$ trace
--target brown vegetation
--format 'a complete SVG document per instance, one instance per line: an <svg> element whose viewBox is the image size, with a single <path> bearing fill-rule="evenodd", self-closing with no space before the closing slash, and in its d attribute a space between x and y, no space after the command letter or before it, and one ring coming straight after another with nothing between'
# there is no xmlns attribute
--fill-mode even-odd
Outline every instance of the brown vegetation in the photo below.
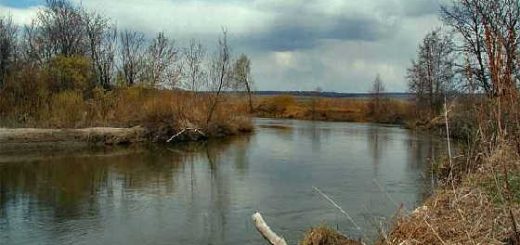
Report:
<svg viewBox="0 0 520 245"><path fill-rule="evenodd" d="M319 226L321 227L313 228L306 232L304 239L300 243L300 245L358 245L362 244L361 242L348 239L348 238L340 234L336 231L329 228L325 226Z"/></svg>
<svg viewBox="0 0 520 245"><path fill-rule="evenodd" d="M205 94L197 94L189 92L148 89L141 87L129 87L110 90L94 89L90 98L85 98L82 93L75 91L66 91L40 97L38 103L26 107L21 118L18 104L10 105L8 100L1 103L3 124L7 126L15 126L45 128L78 128L101 127L119 127L126 128L141 126L147 130L152 140L164 142L171 136L184 128L199 128L209 136L223 136L252 130L252 124L249 117L247 101L237 96L227 96L221 99L224 105L217 108L210 124L206 124L208 110ZM33 103L33 100L26 103Z"/></svg>
<svg viewBox="0 0 520 245"><path fill-rule="evenodd" d="M255 111L257 116L264 117L282 118L312 120L333 121L360 122L371 122L384 123L403 124L407 121L413 118L414 109L414 105L407 101L382 98L378 102L378 113L372 113L371 108L372 100L368 99L323 98L321 97L297 97L286 95L273 96L257 97Z"/></svg>
<svg viewBox="0 0 520 245"><path fill-rule="evenodd" d="M179 49L162 31L149 41L143 33L127 30L119 31L109 18L88 10L68 0L46 0L46 6L40 9L31 24L22 28L13 23L10 16L0 15L0 126L50 128L123 127L143 126L147 131L147 136L155 141L162 141L187 128L193 128L203 132L196 135L180 135L176 140L221 136L252 130L246 97L224 95L225 91L250 91L250 60L245 54L235 60L230 52L225 29L218 43L215 56L208 56L201 45L193 41L188 49Z"/></svg>
<svg viewBox="0 0 520 245"><path fill-rule="evenodd" d="M398 219L391 233L379 242L379 244L500 244L509 243L515 232L514 224L516 220L512 218L520 216L520 171L520 156L509 146L501 146L490 157L486 158L475 172L464 177L463 181L455 187L448 185L439 190L420 207L410 215ZM503 168L511 169L507 183L503 182Z"/></svg>
<svg viewBox="0 0 520 245"><path fill-rule="evenodd" d="M462 39L459 53L465 57L464 63L456 65L465 68L457 73L461 80L447 80L452 83L459 81L464 94L449 102L444 94L444 123L440 117L430 116L436 125L444 124L446 135L462 138L466 143L461 155L456 158L451 155L437 166L441 185L434 195L419 209L398 219L390 234L381 240L380 244L520 244L520 230L518 217L520 213L520 119L518 68L517 54L519 47L517 30L520 24L520 5L519 1L499 0L484 1L476 0L458 0L443 7L444 20ZM421 69L411 70L411 83L421 85L426 73L420 73ZM424 64L431 63L430 56L422 54L420 48L419 57L425 60ZM431 75L432 81L444 82ZM450 75L457 70L443 72ZM439 79L447 77L440 73ZM428 43L428 36L423 43Z"/></svg>

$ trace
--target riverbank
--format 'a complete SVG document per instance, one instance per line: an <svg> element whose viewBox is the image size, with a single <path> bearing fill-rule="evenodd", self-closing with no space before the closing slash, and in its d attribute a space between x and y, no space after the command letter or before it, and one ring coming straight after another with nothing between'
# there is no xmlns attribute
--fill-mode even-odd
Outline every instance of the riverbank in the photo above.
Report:
<svg viewBox="0 0 520 245"><path fill-rule="evenodd" d="M12 129L8 128L0 128L0 144L15 144L38 143L76 142L82 142L94 144L101 144L112 145L136 143L145 141L146 131L143 127L123 128L111 128L105 127L103 128L68 129L51 129L29 128L16 128Z"/></svg>
<svg viewBox="0 0 520 245"><path fill-rule="evenodd" d="M402 215L396 221L389 234L382 239L378 244L519 244L518 223L520 212L520 157L511 146L503 145L482 160L474 169L462 174L460 181L456 183L446 182L436 190L432 196L420 207L408 215Z"/></svg>
<svg viewBox="0 0 520 245"><path fill-rule="evenodd" d="M139 126L128 128L99 127L78 129L55 129L33 128L0 128L0 144L29 144L52 143L64 143L68 142L77 143L83 143L97 145L119 145L141 143L145 142L166 143L204 140L208 138L213 138L222 137L251 132L253 129L246 125L245 127L237 128L233 129L229 128L214 128L212 132L206 133L201 129L195 128L188 128L176 129L170 128L157 130L153 129L149 129Z"/></svg>
<svg viewBox="0 0 520 245"><path fill-rule="evenodd" d="M466 163L467 169L452 169L445 163L437 169L441 177L441 184L421 206L414 210L399 210L395 220L390 224L388 233L381 232L381 238L374 244L378 245L425 244L519 244L520 235L519 231L520 201L520 155L510 145L502 145L482 159ZM337 244L332 242L340 237L342 241L348 241L346 237L331 229L318 228L308 231L302 244ZM309 237L318 237L318 239L309 242ZM459 162L453 166L463 165Z"/></svg>
<svg viewBox="0 0 520 245"><path fill-rule="evenodd" d="M450 160L448 156L435 160L428 174L434 174L439 183L430 196L415 210L398 210L395 220L390 223L378 228L381 238L375 245L393 244L520 244L520 225L518 218L520 214L520 154L517 141L503 138L499 141L494 141L492 136L488 136L491 140L487 139L480 122L465 103L452 103L450 107L449 119L450 138L465 142L463 152ZM446 135L446 117L442 114L427 121L422 121L409 117L404 124L407 128ZM305 244L337 244L330 241L341 237L343 241L349 239L333 229L310 229L305 235L306 239L310 237L319 238ZM472 142L469 147L467 142Z"/></svg>

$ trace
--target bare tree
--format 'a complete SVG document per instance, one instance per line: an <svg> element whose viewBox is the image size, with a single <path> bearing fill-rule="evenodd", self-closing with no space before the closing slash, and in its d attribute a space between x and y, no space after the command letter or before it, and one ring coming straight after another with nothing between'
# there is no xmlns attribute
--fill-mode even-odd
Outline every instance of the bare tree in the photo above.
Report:
<svg viewBox="0 0 520 245"><path fill-rule="evenodd" d="M0 90L5 83L6 75L12 70L12 66L16 63L17 51L17 38L18 28L13 22L11 16L0 16Z"/></svg>
<svg viewBox="0 0 520 245"><path fill-rule="evenodd" d="M486 50L484 42L484 31L483 18L479 10L482 4L482 0L454 0L449 4L441 5L441 13L443 21L455 31L462 38L462 42L457 49L464 54L465 58L464 60L465 64L460 64L461 70L468 79L467 88L471 91L478 89L487 92L491 92L491 86L489 80L489 73L487 65L487 60L485 54Z"/></svg>
<svg viewBox="0 0 520 245"><path fill-rule="evenodd" d="M383 93L385 92L385 87L379 73L376 77L372 84L372 87L369 92L370 92L371 97L369 105L369 114L376 117L379 117L382 111L383 107L383 101L384 97Z"/></svg>
<svg viewBox="0 0 520 245"><path fill-rule="evenodd" d="M36 33L32 36L37 39L37 51L47 60L57 55L68 56L81 55L85 55L87 49L86 38L82 12L81 8L74 6L69 0L47 0L47 7L38 12L35 22Z"/></svg>
<svg viewBox="0 0 520 245"><path fill-rule="evenodd" d="M520 139L520 115L518 107L518 98L519 80L520 75L518 70L519 66L518 57L519 47L520 11L520 2L517 0L490 0L483 2L479 10L483 18L483 22L485 30L485 40L490 76L492 87L490 95L494 102L491 110L493 126L495 136L494 140L499 140L510 137Z"/></svg>
<svg viewBox="0 0 520 245"><path fill-rule="evenodd" d="M227 34L227 30L223 29L222 34L218 41L218 50L210 65L210 71L209 90L211 91L210 95L208 116L206 122L207 125L209 125L212 119L219 102L221 93L225 90L230 87L231 83L232 70L231 65L231 58L230 49L228 45Z"/></svg>
<svg viewBox="0 0 520 245"><path fill-rule="evenodd" d="M253 109L252 94L252 89L253 81L251 77L251 62L247 55L243 54L234 62L233 68L233 74L236 85L239 90L245 89L248 95L249 109L251 113Z"/></svg>
<svg viewBox="0 0 520 245"><path fill-rule="evenodd" d="M442 7L443 21L453 28L463 39L462 52L466 58L465 63L466 69L464 69L466 77L470 84L476 79L483 90L490 96L495 97L505 93L516 93L517 88L520 77L518 60L519 42L518 30L520 27L520 3L516 0L455 0L450 4Z"/></svg>
<svg viewBox="0 0 520 245"><path fill-rule="evenodd" d="M117 39L117 29L110 24L108 19L101 15L93 12L91 13L84 11L83 16L86 32L86 36L88 40L90 58L96 79L96 84L106 89L110 87L114 71L115 54L115 50Z"/></svg>
<svg viewBox="0 0 520 245"><path fill-rule="evenodd" d="M520 114L517 108L520 85L520 64L518 54L520 48L518 31L520 27L520 2L516 0L453 0L452 4L443 6L443 16L444 22L451 26L456 33L463 38L461 53L466 57L464 73L467 83L472 86L474 80L479 81L479 86L486 94L490 103L480 103L477 122L481 131L490 130L480 135L494 135L487 139L491 142L515 135L514 137L520 138Z"/></svg>
<svg viewBox="0 0 520 245"><path fill-rule="evenodd" d="M415 93L417 102L420 107L427 107L431 118L442 109L444 97L448 92L452 90L454 74L453 67L454 58L453 47L453 43L449 37L442 34L439 29L426 35L422 43L419 47L417 60L412 61L412 66L408 71L409 88L411 92Z"/></svg>
<svg viewBox="0 0 520 245"><path fill-rule="evenodd" d="M131 86L135 85L138 81L139 76L141 75L143 64L143 55L144 35L141 33L125 30L120 35L120 60L122 68L122 71L126 85Z"/></svg>
<svg viewBox="0 0 520 245"><path fill-rule="evenodd" d="M44 56L51 56L49 55L44 55L42 42L43 42L40 34L35 19L29 25L24 26L20 44L21 46L21 56L24 62L28 64L43 64L44 60Z"/></svg>
<svg viewBox="0 0 520 245"><path fill-rule="evenodd" d="M201 87L201 86L205 81L207 75L204 69L203 64L204 60L206 56L206 52L202 44L194 39L191 39L188 48L183 49L183 60L184 82L184 86L193 91L198 91Z"/></svg>
<svg viewBox="0 0 520 245"><path fill-rule="evenodd" d="M177 55L178 53L174 46L174 42L169 40L164 33L160 32L152 41L148 48L145 60L146 60L145 80L148 82L151 87L155 87L158 85L167 81L170 84L175 84L179 76L175 65L177 61Z"/></svg>
<svg viewBox="0 0 520 245"><path fill-rule="evenodd" d="M483 2L480 6L479 11L482 16L485 33L485 41L490 73L490 78L492 85L492 96L497 97L507 97L510 95L516 95L517 91L518 66L519 37L518 32L520 28L520 2L517 0L489 0Z"/></svg>

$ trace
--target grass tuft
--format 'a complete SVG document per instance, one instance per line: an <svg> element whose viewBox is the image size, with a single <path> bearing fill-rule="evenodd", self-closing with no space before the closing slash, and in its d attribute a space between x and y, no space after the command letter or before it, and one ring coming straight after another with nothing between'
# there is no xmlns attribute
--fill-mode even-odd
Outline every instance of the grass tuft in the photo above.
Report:
<svg viewBox="0 0 520 245"><path fill-rule="evenodd" d="M348 239L348 238L334 230L326 226L321 226L319 227L313 228L306 232L304 238L300 243L300 245L358 245L362 244L361 242Z"/></svg>

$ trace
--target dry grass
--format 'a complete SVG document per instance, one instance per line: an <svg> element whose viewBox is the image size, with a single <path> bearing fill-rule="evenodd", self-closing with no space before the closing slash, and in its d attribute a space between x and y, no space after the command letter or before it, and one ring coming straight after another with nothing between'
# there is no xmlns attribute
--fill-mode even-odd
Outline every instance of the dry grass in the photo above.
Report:
<svg viewBox="0 0 520 245"><path fill-rule="evenodd" d="M141 87L132 87L128 88L118 88L108 91L97 88L87 93L83 93L77 90L69 90L52 94L30 107L22 106L18 107L19 101L13 100L13 104L0 106L7 109L3 110L2 122L16 122L6 126L26 127L45 128L74 128L97 127L121 127L125 128L141 126L149 131L153 140L160 141L167 139L184 128L198 128L205 132L209 137L230 135L245 131L251 131L253 127L247 107L247 100L241 96L225 95L221 96L219 105L216 110L213 118L209 124L207 122L209 94L198 94L190 92L178 91L149 89Z"/></svg>
<svg viewBox="0 0 520 245"><path fill-rule="evenodd" d="M382 240L377 244L499 244L510 243L514 233L513 217L517 218L520 214L520 204L516 198L508 198L516 196L520 193L518 185L513 186L499 178L503 169L508 169L510 177L518 178L520 174L518 170L520 166L520 157L508 146L502 146L484 160L476 172L467 175L459 185L455 186L448 184L442 189L436 192L426 203L411 214L397 220L392 232L388 235L386 240ZM497 202L497 195L503 201Z"/></svg>
<svg viewBox="0 0 520 245"><path fill-rule="evenodd" d="M361 242L348 239L348 238L334 230L325 226L321 226L319 227L313 228L306 232L304 239L300 243L300 245L358 245L362 244Z"/></svg>
<svg viewBox="0 0 520 245"><path fill-rule="evenodd" d="M392 232L388 236L388 240L379 242L382 244L503 244L512 233L511 224L508 212L494 206L489 196L484 192L477 188L458 188L454 191L446 190L440 191L427 201L424 206L420 208L409 216L401 219L397 222ZM515 210L516 215L520 214L518 207Z"/></svg>
<svg viewBox="0 0 520 245"><path fill-rule="evenodd" d="M362 122L368 122L391 123L401 124L411 118L414 111L412 104L406 101L398 100L385 100L380 111L377 115L370 115L368 108L371 100L365 99L325 98L317 97L296 97L288 95L280 95L278 96L260 96L256 98L256 106L255 110L258 116L263 117L285 118L310 120L333 121Z"/></svg>
<svg viewBox="0 0 520 245"><path fill-rule="evenodd" d="M87 115L86 110L87 106L83 99L82 93L75 91L67 91L52 95L49 107L50 109L41 111L41 117L44 118L50 117L49 118L48 122L52 125L59 128L68 127L74 128L80 125L85 120Z"/></svg>

